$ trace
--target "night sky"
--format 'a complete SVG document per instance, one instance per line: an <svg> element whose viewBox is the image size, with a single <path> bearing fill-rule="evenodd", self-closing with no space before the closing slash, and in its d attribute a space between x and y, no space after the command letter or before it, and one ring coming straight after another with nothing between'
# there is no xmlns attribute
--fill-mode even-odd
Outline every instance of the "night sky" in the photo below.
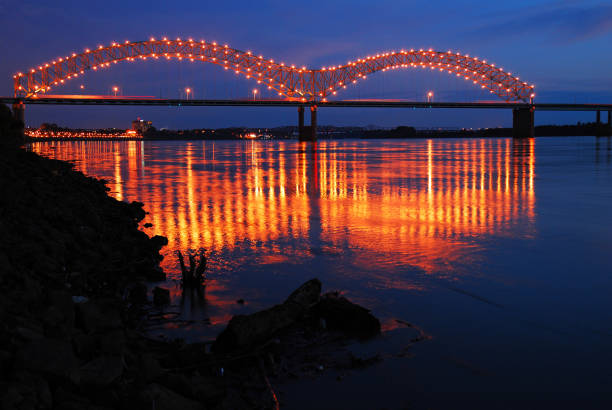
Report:
<svg viewBox="0 0 612 410"><path fill-rule="evenodd" d="M0 95L12 96L12 75L61 56L114 42L146 40L151 37L189 38L226 43L233 47L287 63L314 68L345 63L350 59L386 51L415 48L457 51L486 59L536 85L537 102L612 102L612 4L599 1L547 1L541 0L485 1L302 1L157 1L61 1L0 0L0 30L1 36ZM185 87L193 88L195 98L247 98L256 84L207 62L148 61L144 62L121 63L103 72L91 72L52 91L63 94L78 93L81 84L87 94L112 94L112 86L119 86L122 94L177 98ZM157 127L184 128L238 126L258 127L296 124L296 109L258 108L27 107L26 118L27 126L38 126L42 121L75 127L128 127L131 120L138 116L152 120ZM371 75L366 81L338 94L337 98L399 98L424 100L427 91L432 90L437 101L466 101L493 100L498 98L471 84L446 74L405 69ZM372 109L345 109L320 109L319 124L437 127L490 127L511 125L511 113L504 111L487 111ZM593 121L595 114L537 113L536 124Z"/></svg>

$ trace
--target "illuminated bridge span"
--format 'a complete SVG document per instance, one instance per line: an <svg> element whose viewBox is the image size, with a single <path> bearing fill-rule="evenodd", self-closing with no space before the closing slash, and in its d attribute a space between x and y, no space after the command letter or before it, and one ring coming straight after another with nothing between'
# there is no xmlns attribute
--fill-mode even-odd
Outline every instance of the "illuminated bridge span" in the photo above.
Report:
<svg viewBox="0 0 612 410"><path fill-rule="evenodd" d="M485 60L449 51L441 52L430 49L392 51L357 59L346 64L315 69L290 65L223 45L211 42L178 39L174 40L152 38L148 41L117 43L77 53L34 67L24 73L17 73L14 77L14 96L29 98L48 91L84 74L89 70L100 70L122 61L131 61L160 58L209 62L235 72L266 86L288 100L308 102L326 101L328 97L376 72L402 68L421 68L445 72L471 82L476 86L488 90L505 101L528 102L533 96L533 86Z"/></svg>

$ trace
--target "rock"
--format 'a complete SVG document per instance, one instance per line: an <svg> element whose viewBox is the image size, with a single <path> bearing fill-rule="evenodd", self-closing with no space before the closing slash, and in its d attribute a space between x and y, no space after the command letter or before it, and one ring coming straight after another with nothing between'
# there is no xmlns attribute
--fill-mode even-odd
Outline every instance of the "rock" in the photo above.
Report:
<svg viewBox="0 0 612 410"><path fill-rule="evenodd" d="M13 355L9 352L5 350L0 350L0 374L7 374L12 364Z"/></svg>
<svg viewBox="0 0 612 410"><path fill-rule="evenodd" d="M318 302L320 297L321 283L318 279L312 279L301 286L289 296L283 304L249 315L238 315L234 316L212 345L211 350L217 352L226 352L236 349L249 347L267 341L278 331L292 324L305 313L312 306Z"/></svg>
<svg viewBox="0 0 612 410"><path fill-rule="evenodd" d="M295 304L305 309L311 307L319 301L322 285L320 281L316 278L310 280L303 284L290 295L285 302L285 304Z"/></svg>
<svg viewBox="0 0 612 410"><path fill-rule="evenodd" d="M148 382L152 381L158 378L163 372L163 370L158 361L152 354L148 353L143 353L140 357L138 362L139 374Z"/></svg>
<svg viewBox="0 0 612 410"><path fill-rule="evenodd" d="M222 399L226 394L226 388L224 380L222 378L218 378L198 376L194 376L191 380L191 384L194 396L200 401L207 404L216 402Z"/></svg>
<svg viewBox="0 0 612 410"><path fill-rule="evenodd" d="M44 337L42 328L33 323L28 323L29 327L17 327L15 330L17 335L23 339L27 341L38 340Z"/></svg>
<svg viewBox="0 0 612 410"><path fill-rule="evenodd" d="M81 379L81 383L87 385L91 385L100 387L109 385L123 375L123 359L119 356L102 356L87 363L80 368Z"/></svg>
<svg viewBox="0 0 612 410"><path fill-rule="evenodd" d="M86 360L92 358L97 349L97 338L92 335L82 333L78 333L72 337L72 344L75 352L80 359L84 359Z"/></svg>
<svg viewBox="0 0 612 410"><path fill-rule="evenodd" d="M137 283L130 289L128 297L129 302L135 305L142 305L148 303L147 292L147 286L142 283Z"/></svg>
<svg viewBox="0 0 612 410"><path fill-rule="evenodd" d="M154 235L150 240L152 245L155 249L159 250L163 247L168 245L168 240L166 237L158 235Z"/></svg>
<svg viewBox="0 0 612 410"><path fill-rule="evenodd" d="M15 363L16 369L23 369L35 372L45 373L51 375L66 378L77 384L80 379L78 368L78 362L73 352L72 347L68 342L61 340L46 338L32 341L17 352Z"/></svg>
<svg viewBox="0 0 612 410"><path fill-rule="evenodd" d="M99 336L99 345L100 351L106 354L122 356L126 348L126 339L124 331L121 329L117 329L105 333Z"/></svg>
<svg viewBox="0 0 612 410"><path fill-rule="evenodd" d="M2 401L3 409L16 409L20 403L24 400L24 396L25 392L21 391L20 386L17 385L13 383L7 387L0 397Z"/></svg>
<svg viewBox="0 0 612 410"><path fill-rule="evenodd" d="M142 272L145 276L148 281L156 282L163 281L167 278L164 272L160 268L156 267L153 268L149 269L143 269Z"/></svg>
<svg viewBox="0 0 612 410"><path fill-rule="evenodd" d="M144 228L149 228L153 227L153 224L151 223L146 223L142 226L144 226Z"/></svg>
<svg viewBox="0 0 612 410"><path fill-rule="evenodd" d="M72 301L76 304L84 303L88 301L89 300L87 297L83 296L72 296Z"/></svg>
<svg viewBox="0 0 612 410"><path fill-rule="evenodd" d="M375 336L380 333L380 322L366 309L351 302L347 299L334 293L329 293L322 296L318 304L313 308L313 312L321 319L325 321L327 329L341 331L349 336L363 339Z"/></svg>
<svg viewBox="0 0 612 410"><path fill-rule="evenodd" d="M90 301L76 305L76 323L78 327L89 333L102 330L115 329L120 327L122 323L118 308L120 305L118 301L110 300L101 300L97 301Z"/></svg>
<svg viewBox="0 0 612 410"><path fill-rule="evenodd" d="M157 287L156 286L153 290L153 301L155 305L160 306L166 305L170 303L170 295L169 290L163 288Z"/></svg>
<svg viewBox="0 0 612 410"><path fill-rule="evenodd" d="M204 410L204 405L195 401L178 394L173 391L158 384L151 384L141 391L140 397L143 403L144 408L159 410L173 410L177 409L186 410Z"/></svg>

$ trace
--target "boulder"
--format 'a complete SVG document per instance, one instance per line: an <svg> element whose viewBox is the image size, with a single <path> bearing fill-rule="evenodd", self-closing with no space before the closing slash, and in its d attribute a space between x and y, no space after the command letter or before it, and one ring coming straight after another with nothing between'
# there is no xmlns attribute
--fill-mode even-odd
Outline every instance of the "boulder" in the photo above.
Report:
<svg viewBox="0 0 612 410"><path fill-rule="evenodd" d="M87 363L80 368L81 380L81 384L96 386L100 387L109 385L123 375L123 359L119 356L101 356Z"/></svg>
<svg viewBox="0 0 612 410"><path fill-rule="evenodd" d="M135 305L142 305L148 303L147 292L147 286L142 283L137 283L130 289L128 298L129 302Z"/></svg>
<svg viewBox="0 0 612 410"><path fill-rule="evenodd" d="M144 353L139 356L138 366L139 374L148 382L152 381L158 378L163 372L163 370L157 359L150 353Z"/></svg>
<svg viewBox="0 0 612 410"><path fill-rule="evenodd" d="M177 393L158 384L151 384L141 391L140 396L144 408L159 410L173 410L177 409L186 410L204 410L204 405L193 400L187 398Z"/></svg>
<svg viewBox="0 0 612 410"><path fill-rule="evenodd" d="M79 332L73 336L72 340L72 344L75 352L77 356L81 359L87 360L93 356L97 349L97 345L98 345L96 336L83 333Z"/></svg>
<svg viewBox="0 0 612 410"><path fill-rule="evenodd" d="M69 379L74 383L78 383L80 378L77 359L74 354L70 343L62 340L46 338L33 340L17 352L15 360L15 365L16 369L24 369L32 372L43 373Z"/></svg>
<svg viewBox="0 0 612 410"><path fill-rule="evenodd" d="M155 305L160 306L166 305L170 304L170 295L169 290L163 288L157 287L156 286L153 290L153 301Z"/></svg>
<svg viewBox="0 0 612 410"><path fill-rule="evenodd" d="M312 279L295 290L284 303L265 310L248 315L237 315L232 318L223 332L218 337L210 349L216 352L226 352L236 349L249 347L269 340L278 331L289 326L306 313L308 309L319 301L321 288L321 282L317 279Z"/></svg>
<svg viewBox="0 0 612 410"><path fill-rule="evenodd" d="M80 303L76 305L76 323L78 327L89 333L102 330L115 329L121 327L122 323L118 307L121 304L113 300L103 300L93 301L91 300L84 303Z"/></svg>
<svg viewBox="0 0 612 410"><path fill-rule="evenodd" d="M380 321L372 315L369 310L351 302L347 299L335 293L329 293L322 296L319 302L313 309L314 314L319 318L325 320L326 326L329 330L337 330L342 332L351 337L363 339L375 336L380 333Z"/></svg>

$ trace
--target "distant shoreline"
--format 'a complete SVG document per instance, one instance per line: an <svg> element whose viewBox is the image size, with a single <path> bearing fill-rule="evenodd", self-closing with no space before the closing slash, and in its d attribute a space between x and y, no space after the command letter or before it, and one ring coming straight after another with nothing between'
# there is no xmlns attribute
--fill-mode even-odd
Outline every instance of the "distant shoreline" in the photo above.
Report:
<svg viewBox="0 0 612 410"><path fill-rule="evenodd" d="M178 130L158 130L152 128L144 132L141 137L128 135L118 130L87 130L93 133L98 132L103 135L88 137L68 137L64 136L50 137L39 136L32 138L28 138L28 142L59 141L143 141L168 140L172 141L205 140L297 140L296 127L279 127L275 128L229 128ZM399 126L392 129L368 129L361 127L348 127L320 126L317 137L320 140L367 139L402 139L429 138L433 139L446 138L505 138L512 137L513 132L512 128L496 128L445 130L421 130L408 126ZM607 124L586 123L573 125L544 125L535 127L535 137L592 136L612 136L612 127ZM82 133L86 130L73 130L58 127L44 130L49 133Z"/></svg>

